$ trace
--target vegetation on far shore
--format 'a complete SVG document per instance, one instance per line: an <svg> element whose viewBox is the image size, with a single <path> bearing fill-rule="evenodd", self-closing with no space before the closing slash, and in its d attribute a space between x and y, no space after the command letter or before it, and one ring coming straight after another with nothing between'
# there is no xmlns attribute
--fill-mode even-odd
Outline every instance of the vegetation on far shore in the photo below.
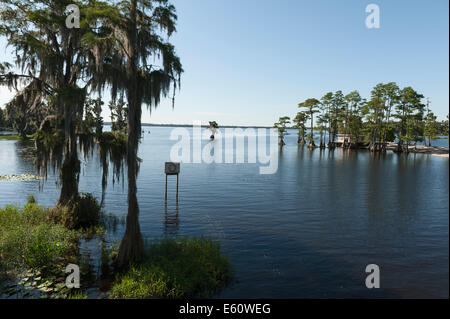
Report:
<svg viewBox="0 0 450 319"><path fill-rule="evenodd" d="M388 142L396 142L395 152L409 152L409 145L416 145L419 141L431 147L431 141L438 136L449 136L449 127L448 114L446 120L439 122L430 107L430 101L421 94L411 87L400 88L395 82L377 84L371 91L369 99L363 98L358 91L353 91L345 95L342 91L328 92L320 99L310 98L298 104L300 110L292 120L294 128L298 129L298 144L307 144L311 148L315 148L313 126L319 131L320 139L319 148L342 146L344 148L357 148L364 145L374 152L386 152ZM280 145L284 146L284 137L289 133L285 130L291 122L291 118L283 115L273 126L278 129ZM338 133L343 135L342 141L337 142ZM329 140L326 146L325 140Z"/></svg>
<svg viewBox="0 0 450 319"><path fill-rule="evenodd" d="M26 137L20 136L22 135L15 134L1 135L0 133L0 140L20 140L33 139L34 137L34 135L26 135Z"/></svg>

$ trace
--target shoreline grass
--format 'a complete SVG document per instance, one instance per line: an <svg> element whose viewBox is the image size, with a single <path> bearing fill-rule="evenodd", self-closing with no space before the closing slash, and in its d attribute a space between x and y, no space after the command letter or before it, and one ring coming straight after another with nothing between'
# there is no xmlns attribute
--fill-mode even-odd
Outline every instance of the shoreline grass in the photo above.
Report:
<svg viewBox="0 0 450 319"><path fill-rule="evenodd" d="M81 194L79 201L74 207L72 218L68 218L67 209L55 207L51 208L45 208L37 205L34 196L28 195L28 203L21 208L10 205L4 208L0 208L0 271L1 275L0 284L0 294L21 297L34 297L65 298L80 297L83 289L89 288L92 282L92 272L89 258L80 253L80 239L91 237L96 234L101 235L104 231L103 222L110 218L102 213L94 197L89 194ZM82 287L78 289L70 289L66 287L65 280L67 275L65 269L68 264L77 264L80 268Z"/></svg>
<svg viewBox="0 0 450 319"><path fill-rule="evenodd" d="M133 265L125 272L118 275L109 294L109 298L116 299L145 299L150 298L171 299L209 297L218 292L231 282L233 274L228 258L222 255L220 251L220 244L205 238L189 237L191 238L162 239L154 242L146 248L146 256L144 262L138 265Z"/></svg>
<svg viewBox="0 0 450 319"><path fill-rule="evenodd" d="M95 286L95 280L101 278L92 278L92 273L90 257L80 254L80 244L82 239L90 239L94 234L102 235L106 228L116 227L118 221L102 212L91 216L93 210L99 211L100 207L95 203L95 198L88 194L82 194L80 198L80 204L75 206L75 211L80 211L75 218L66 219L66 211L57 207L45 208L38 205L32 195L27 196L28 203L21 208L11 205L0 209L0 295L22 298L55 298L86 299L85 290ZM146 247L145 260L120 273L110 272L110 265L114 255L114 249L102 248L102 257L102 274L109 282L107 292L109 298L116 299L169 298L210 297L230 283L233 275L231 265L227 257L221 255L220 244L209 239L192 237L156 240ZM81 281L81 289L68 289L65 284L65 269L68 264L80 265Z"/></svg>
<svg viewBox="0 0 450 319"><path fill-rule="evenodd" d="M0 211L0 267L5 276L3 281L11 283L2 292L7 294L25 297L29 294L40 296L64 291L65 266L70 263L79 263L80 259L78 255L78 243L81 235L79 231L68 229L62 225L54 222L49 218L49 210L41 207L34 203L30 202L20 209L16 206L8 206Z"/></svg>
<svg viewBox="0 0 450 319"><path fill-rule="evenodd" d="M6 135L0 135L0 140L30 140L34 138L35 136L34 134L30 135L26 135L26 137L20 136L22 135L14 134L8 134Z"/></svg>

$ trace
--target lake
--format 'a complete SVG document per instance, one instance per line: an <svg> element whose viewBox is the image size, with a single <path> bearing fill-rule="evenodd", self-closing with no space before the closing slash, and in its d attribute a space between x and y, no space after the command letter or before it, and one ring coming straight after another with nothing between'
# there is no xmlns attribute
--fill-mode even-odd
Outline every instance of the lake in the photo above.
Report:
<svg viewBox="0 0 450 319"><path fill-rule="evenodd" d="M149 239L167 236L205 236L221 242L223 253L229 256L235 271L235 281L216 297L234 298L449 298L449 158L420 154L398 155L391 152L374 155L364 150L356 151L310 149L296 145L295 131L286 138L286 145L278 155L278 171L274 174L260 175L258 164L181 164L178 205L175 199L176 177L169 176L169 192L167 206L164 201L164 162L169 160L170 148L177 142L169 139L172 127L145 127L139 155L142 160L138 182L141 231ZM60 193L52 173L40 192L40 181L0 181L0 207L10 204L24 205L27 194L34 194L39 205L54 206ZM34 173L33 160L26 151L30 146L28 142L3 140L0 143L0 175ZM101 198L101 172L98 159L96 155L87 162L82 161L80 191L93 193L97 198ZM111 178L105 196L105 211L121 217L127 212L127 192L120 182L113 185ZM365 269L368 264L376 264L380 267L381 289L368 289L365 285L366 274ZM436 140L437 146L448 146L448 140ZM122 227L112 238L120 239L123 233Z"/></svg>

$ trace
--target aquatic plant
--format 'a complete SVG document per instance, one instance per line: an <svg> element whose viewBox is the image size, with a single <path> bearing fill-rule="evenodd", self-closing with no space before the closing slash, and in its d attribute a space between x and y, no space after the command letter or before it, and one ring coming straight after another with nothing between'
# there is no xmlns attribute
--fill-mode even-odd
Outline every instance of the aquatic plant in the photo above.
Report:
<svg viewBox="0 0 450 319"><path fill-rule="evenodd" d="M8 206L4 209L0 209L0 259L1 263L0 267L7 269L19 269L22 267L42 270L45 271L54 266L59 261L73 259L73 254L76 252L79 233L73 230L70 230L59 224L54 223L49 214L49 210L31 203L24 206L22 210L12 206Z"/></svg>
<svg viewBox="0 0 450 319"><path fill-rule="evenodd" d="M100 225L103 213L101 209L101 206L93 195L88 193L80 193L80 194L70 207L66 206L56 206L49 209L49 217L56 223L63 225L70 229L76 229L91 230Z"/></svg>
<svg viewBox="0 0 450 319"><path fill-rule="evenodd" d="M132 265L128 271L118 275L109 295L110 298L130 298L134 299L147 298L172 298L205 297L211 296L219 291L230 282L233 275L228 258L221 254L219 244L209 239L192 237L188 238L164 239L153 242L146 250L146 256L144 262L138 265Z"/></svg>
<svg viewBox="0 0 450 319"><path fill-rule="evenodd" d="M41 176L33 175L35 174L26 173L24 174L16 174L4 175L0 175L0 181L26 181L37 180L41 179Z"/></svg>
<svg viewBox="0 0 450 319"><path fill-rule="evenodd" d="M27 203L30 204L35 204L36 202L36 200L34 196L35 195L29 194L27 196Z"/></svg>
<svg viewBox="0 0 450 319"><path fill-rule="evenodd" d="M80 239L92 237L99 234L111 225L117 224L117 218L102 213L96 199L91 194L82 194L79 201L73 206L76 212L68 215L66 210L58 211L54 208L44 208L30 201L21 209L15 206L8 206L0 211L0 273L2 277L0 281L0 293L22 297L37 297L68 298L75 294L74 298L82 298L81 291L67 288L65 284L66 273L65 268L70 263L79 265L84 289L93 282L92 267L89 256L80 254L79 247ZM69 229L66 224L71 224ZM75 216L75 221L71 218Z"/></svg>

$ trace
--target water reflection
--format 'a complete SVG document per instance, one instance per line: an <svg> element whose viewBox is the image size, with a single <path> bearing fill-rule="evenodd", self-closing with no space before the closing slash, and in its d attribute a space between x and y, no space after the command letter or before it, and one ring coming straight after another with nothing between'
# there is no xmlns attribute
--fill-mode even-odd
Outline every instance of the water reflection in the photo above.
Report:
<svg viewBox="0 0 450 319"><path fill-rule="evenodd" d="M227 298L376 297L400 297L405 298L448 297L448 159L424 154L374 154L364 150L318 149L311 150L306 146L297 145L297 134L287 135L285 146L279 152L278 172L271 175L260 175L256 164L181 164L180 199L176 202L174 177L170 178L170 196L168 202L164 204L164 165L175 141L169 141L171 128L154 127L142 142L138 156L143 159L138 181L141 230L144 236L150 240L164 236L205 236L218 242L232 263L236 273L236 283L222 292L221 297ZM0 208L12 203L24 205L27 194L35 194L39 205L54 206L61 190L53 184L57 177L49 171L49 179L42 193L37 193L38 181L16 182L0 182ZM0 174L35 173L32 158L21 156L22 144L15 141L0 141ZM97 157L85 163L80 178L80 190L93 193L99 199L101 195L101 169ZM109 179L104 210L119 217L125 216L127 211L127 188L114 187ZM379 264L382 274L382 288L376 291L365 288L365 267L371 263ZM121 240L124 231L120 227L114 238ZM221 155L217 147L215 156ZM179 209L183 214L181 223Z"/></svg>
<svg viewBox="0 0 450 319"><path fill-rule="evenodd" d="M179 207L178 198L176 201L175 208L172 207L168 208L168 204L166 200L165 202L164 209L164 235L167 236L176 236L178 235L179 225Z"/></svg>

